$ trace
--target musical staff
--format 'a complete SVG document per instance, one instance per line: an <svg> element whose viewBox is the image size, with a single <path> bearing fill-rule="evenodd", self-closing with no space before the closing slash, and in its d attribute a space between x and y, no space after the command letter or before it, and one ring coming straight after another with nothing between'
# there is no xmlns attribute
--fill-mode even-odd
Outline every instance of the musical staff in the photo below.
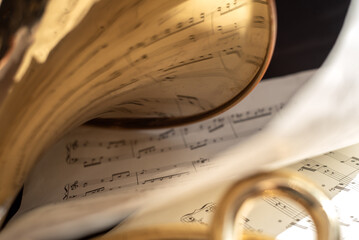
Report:
<svg viewBox="0 0 359 240"><path fill-rule="evenodd" d="M247 128L248 123L255 121L261 126L268 122L271 116L282 108L284 104L280 103L275 105L251 110L245 112L226 115L217 117L199 124L191 125L184 127L155 131L149 137L143 137L139 135L130 139L124 138L105 141L73 140L66 145L66 163L70 165L74 165L80 164L85 168L93 167L115 161L122 161L130 159L142 159L146 157L168 152L181 151L187 150L194 151L201 149L207 149L209 146L223 142L239 141L242 138L259 130L260 128L256 127L252 130ZM186 96L179 96L195 104L197 100ZM91 157L88 153L91 152Z"/></svg>
<svg viewBox="0 0 359 240"><path fill-rule="evenodd" d="M357 159L359 159L359 154L354 156L349 154L359 149L359 145L347 148L348 149L330 152L320 156L304 160L288 167L307 177L312 181L323 188L329 194L340 209L339 213L341 213L339 221L342 228L342 239L350 239L350 229L358 228L359 218L359 211L353 211L356 207L359 196L359 188ZM287 236L281 232L289 231L294 236L307 236L308 233L314 235L315 231L315 226L313 221L305 210L293 202L284 198L273 196L266 196L256 200L256 208L246 216L239 216L243 220L239 222L245 229L266 234L275 236L279 234ZM197 219L202 216L198 210L198 216L192 214L184 214L181 221L186 223L197 222L208 224L211 217L206 217L204 222ZM210 201L215 202L214 199L204 199L203 204ZM277 239L291 239L287 237Z"/></svg>
<svg viewBox="0 0 359 240"><path fill-rule="evenodd" d="M86 197L86 193L98 189L97 193L112 191L140 191L158 188L177 183L185 184L198 172L216 167L219 162L211 161L211 154L215 153L221 145L225 147L237 142L258 131L285 105L282 101L259 107L252 108L242 111L233 111L200 123L179 127L133 134L125 138L113 136L108 140L92 139L83 139L79 138L68 143L68 155L78 160L72 163L68 162L69 167L83 166L84 161L90 162L93 157L88 154L102 156L102 164L84 168L87 169L107 169L103 174L81 180L75 179L66 183L63 188L65 190L63 195L65 200L76 198ZM308 217L305 212L294 205L282 199L276 198L260 199L262 212L269 211L277 221L277 226L268 228L260 221L258 215L242 216L243 220L242 224L245 229L266 233L279 232L291 227L306 229L314 228L309 218L304 225L302 221ZM200 104L195 97L179 95L177 99L188 104ZM108 156L119 166L125 166L117 169L107 168L105 163L109 163ZM320 170L316 170L314 174L320 173L324 176L330 176L330 165ZM304 168L315 169L316 163L309 166L302 163L295 170L302 168L302 172L310 172ZM326 185L327 189L339 186L339 182L337 181ZM144 99L134 103L141 104L145 101L160 101L153 99ZM339 191L337 187L333 195ZM188 161L187 155L193 161ZM122 156L115 157L121 152ZM346 165L351 164L348 160ZM319 161L320 166L324 165ZM96 149L101 150L96 153ZM174 156L182 155L178 158Z"/></svg>
<svg viewBox="0 0 359 240"><path fill-rule="evenodd" d="M325 190L329 191L330 195L339 193L337 192L354 190L359 192L359 187L357 182L353 181L355 177L359 172L359 167L357 164L357 157L353 156L346 156L345 154L338 152L330 152L320 157L316 158L317 160L310 159L304 160L303 165L297 170L312 175L317 173L323 175L327 180L322 180L327 184L321 185ZM330 167L331 164L334 167ZM341 169L339 171L335 169Z"/></svg>
<svg viewBox="0 0 359 240"><path fill-rule="evenodd" d="M303 210L299 208L295 205L288 203L286 200L275 197L264 197L263 200L278 211L289 217L291 220L287 226L287 228L288 228L292 226L296 226L302 228L307 229L307 227L300 224L299 222L306 217L308 217L308 214ZM316 229L313 223L311 221L311 225L310 225L312 229Z"/></svg>
<svg viewBox="0 0 359 240"><path fill-rule="evenodd" d="M33 170L35 174L41 172L52 182L39 182L40 178L34 177L30 183L29 189L41 185L41 191L46 195L40 195L35 191L27 191L24 197L37 199L41 202L52 203L53 199L67 201L99 195L113 191L120 192L138 192L169 188L177 184L182 185L193 183L192 178L211 169L215 169L223 163L215 159L216 154L223 152L229 147L243 140L250 135L260 131L283 106L291 95L289 89L286 95L278 94L283 92L282 86L291 79L282 80L270 81L265 81L258 86L249 97L235 108L223 114L208 120L180 127L152 130L136 130L102 129L83 126L62 139L53 149L53 153L43 160L52 164L44 164L44 168ZM296 222L301 212L286 215L262 199L261 206L266 206L266 210L260 210L261 214L269 208L274 210L268 214L273 224L264 223L254 216L242 216L244 228L260 232L283 230L292 225L298 227L301 223ZM150 103L165 104L164 99L142 97L136 100L126 102L130 105L142 107ZM353 171L351 165L355 166L354 158L347 157L342 159L345 163L341 163ZM292 91L296 90L296 86L301 86L306 78L291 81ZM336 186L340 183L333 178L331 183L325 182L327 190ZM195 98L183 98L181 102L188 104L196 104ZM204 200L204 204L192 209L197 209L209 202L216 202L217 199ZM317 172L302 171L303 174L307 172L329 178L325 175ZM180 96L196 97L196 95L176 93ZM282 202L276 207L282 207L283 212L286 208L282 206L286 203ZM327 163L328 168L339 170ZM135 109L129 108L122 110L131 111ZM331 194L339 194L338 189ZM354 220L359 215L352 214ZM304 165L300 165L295 168L297 170ZM333 158L333 162L341 162ZM345 219L344 223L351 223ZM127 106L122 104L119 108ZM351 190L347 193L357 192ZM151 81L150 77L145 81ZM316 160L320 164L324 164L320 161Z"/></svg>
<svg viewBox="0 0 359 240"><path fill-rule="evenodd" d="M126 145L127 147L132 144L136 151L147 152L139 159L143 160L159 153L160 146L164 147L167 142L176 140L180 147L167 151L208 151L210 145L238 139L233 132L233 128L240 134L241 125L256 122L264 122L283 107L283 103L272 106L239 113L232 113L226 116L221 116L201 123L179 128L173 128L154 132L147 137L134 140L125 140L125 144L117 143L118 147ZM198 171L204 171L209 168L213 168L219 163L200 156L197 160L179 162L167 165L163 164L155 168L147 168L134 171L130 169L111 173L106 176L90 179L83 181L75 180L64 185L64 199L73 199L108 191L138 191L165 186L169 183L179 182L183 183L190 180ZM343 151L328 152L321 156L304 160L289 167L308 177L314 181L333 197L342 194L359 194L359 182L355 178L359 171L358 161L359 155L351 155ZM287 229L297 229L303 231L313 231L315 228L312 220L303 209L284 199L276 197L265 197L258 200L260 205L257 212L252 213L248 216L240 216L243 220L242 225L246 229L264 233L273 233L277 234ZM68 148L75 152L86 146L101 146L104 150L108 147L108 142L84 142L77 140L68 144ZM358 223L358 215L353 214L341 218L342 227L348 227ZM271 225L263 223L262 212L271 217ZM272 225L275 218L276 224ZM187 140L185 145L183 139ZM201 134L202 138L198 138Z"/></svg>
<svg viewBox="0 0 359 240"><path fill-rule="evenodd" d="M132 190L140 190L147 187L147 185L156 186L166 183L169 181L175 181L200 171L204 170L209 167L213 167L214 163L207 159L200 158L200 159L188 162L184 162L179 164L167 165L156 168L145 169L134 172L128 170L120 172L116 172L104 177L89 179L81 181L76 180L71 183L67 183L64 187L64 196L63 200L84 197L97 193L115 190L123 190L127 191ZM187 169L184 172L183 169Z"/></svg>
<svg viewBox="0 0 359 240"><path fill-rule="evenodd" d="M358 165L356 165L357 154L358 144L350 147L336 151L327 153L322 156L308 159L292 166L292 169L296 169L308 177L318 185L331 196L332 202L336 205L337 211L339 214L339 221L341 228L341 240L353 239L353 236L357 235L359 212L356 207L359 196ZM315 229L312 227L302 228L291 228L280 234L278 239L289 239L295 236L302 239L306 239L315 234ZM300 224L306 224L307 218L306 217L297 222Z"/></svg>

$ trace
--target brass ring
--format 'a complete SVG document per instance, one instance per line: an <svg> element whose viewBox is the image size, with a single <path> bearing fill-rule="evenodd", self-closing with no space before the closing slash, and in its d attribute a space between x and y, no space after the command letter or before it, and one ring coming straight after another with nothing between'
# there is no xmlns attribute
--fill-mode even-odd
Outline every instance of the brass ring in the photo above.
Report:
<svg viewBox="0 0 359 240"><path fill-rule="evenodd" d="M248 200L261 196L280 196L289 198L300 204L309 213L313 220L317 230L317 240L340 240L340 235L339 224L337 220L337 216L335 208L328 197L315 185L296 173L288 171L275 171L273 172L261 173L240 181L232 186L224 196L222 200L219 204L215 214L210 228L211 240L232 240L237 239L235 231L235 227L236 219L239 213L243 212L244 203Z"/></svg>

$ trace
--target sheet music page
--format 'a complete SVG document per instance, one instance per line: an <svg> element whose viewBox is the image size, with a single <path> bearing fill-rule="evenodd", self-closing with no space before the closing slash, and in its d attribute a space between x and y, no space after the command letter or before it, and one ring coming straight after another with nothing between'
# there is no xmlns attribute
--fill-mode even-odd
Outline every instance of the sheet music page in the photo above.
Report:
<svg viewBox="0 0 359 240"><path fill-rule="evenodd" d="M359 210L357 206L359 198L359 178L358 174L359 168L359 145L354 145L354 146L339 150L340 151L330 152L322 156L312 159L308 159L293 166L295 168L311 179L324 189L332 198L332 200L336 207L338 212L341 232L341 240L354 239L359 235ZM315 227L307 216L303 215L297 219L293 219L292 227L278 236L278 239L293 239L294 236L299 239L315 239Z"/></svg>
<svg viewBox="0 0 359 240"><path fill-rule="evenodd" d="M342 239L352 239L359 235L358 225L359 223L359 211L356 206L359 199L359 143L352 146L315 157L306 159L287 167L286 168L304 176L310 180L330 196L337 208L339 214L342 234ZM281 239L315 239L315 227L313 222L306 211L297 204L288 199L276 197L262 197L255 201L255 207L247 216L241 215L239 223L243 229L252 231ZM148 227L156 225L173 223L198 224L209 225L214 213L219 200L231 182L227 182L206 191L203 191L194 198L185 196L175 201L147 212L140 213L121 224L118 228L112 231L112 234L132 229Z"/></svg>
<svg viewBox="0 0 359 240"><path fill-rule="evenodd" d="M176 184L186 185L197 175L218 167L221 161L215 161L214 156L219 152L225 151L228 147L245 139L262 129L271 118L279 112L289 99L316 71L312 70L262 82L249 96L236 107L221 115L208 120L186 126L167 129L151 130L130 130L96 129L88 127L80 127L65 137L55 146L51 149L35 168L25 186L23 200L18 216L42 205L60 202L68 206L77 199L91 199L90 196L100 196L116 192L134 197L140 195L143 200L145 195L157 189L164 190ZM41 223L35 223L30 219L28 225L49 223L45 220ZM113 200L104 200L104 204L110 202ZM34 226L26 229L36 229ZM139 204L144 202L136 200ZM60 214L57 218L61 220Z"/></svg>

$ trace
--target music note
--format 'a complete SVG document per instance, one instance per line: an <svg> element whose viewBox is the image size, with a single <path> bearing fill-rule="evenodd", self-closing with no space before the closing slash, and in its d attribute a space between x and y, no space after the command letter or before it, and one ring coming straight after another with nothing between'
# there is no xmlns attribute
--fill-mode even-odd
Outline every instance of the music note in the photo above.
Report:
<svg viewBox="0 0 359 240"><path fill-rule="evenodd" d="M268 110L268 111L261 110L258 110L254 111L248 111L245 113L240 113L232 114L231 117L233 123L235 124L247 121L252 120L259 118L267 117L273 114L272 113L272 112Z"/></svg>
<svg viewBox="0 0 359 240"><path fill-rule="evenodd" d="M191 223L196 222L202 224L209 224L210 220L210 217L212 217L212 215L216 208L216 204L214 203L206 203L206 204L202 206L202 207L184 215L180 218L180 221L186 223Z"/></svg>
<svg viewBox="0 0 359 240"><path fill-rule="evenodd" d="M207 145L207 141L208 141L206 138L205 140L199 141L194 144L190 144L189 147L190 145L190 150L194 150L205 146Z"/></svg>
<svg viewBox="0 0 359 240"><path fill-rule="evenodd" d="M306 166L301 167L298 171L302 171L305 170L313 172L314 172L318 170L312 167L310 167L310 164L306 164L308 165Z"/></svg>
<svg viewBox="0 0 359 240"><path fill-rule="evenodd" d="M125 172L121 172L113 174L112 175L111 179L109 180L110 182L122 179L128 177L130 177L131 176L130 171L123 171Z"/></svg>
<svg viewBox="0 0 359 240"><path fill-rule="evenodd" d="M351 216L350 217L353 222L359 223L359 219L357 217Z"/></svg>
<svg viewBox="0 0 359 240"><path fill-rule="evenodd" d="M195 42L196 40L196 39L195 35L191 34L190 36L189 34L189 40Z"/></svg>
<svg viewBox="0 0 359 240"><path fill-rule="evenodd" d="M75 141L67 145L71 150L75 150L78 149L79 145L78 140L75 140Z"/></svg>
<svg viewBox="0 0 359 240"><path fill-rule="evenodd" d="M69 156L70 155L67 155L66 160L67 163L69 164L73 164L78 162L80 160L78 158L74 158Z"/></svg>
<svg viewBox="0 0 359 240"><path fill-rule="evenodd" d="M162 69L163 72L167 72L167 71L179 68L185 66L190 65L192 64L201 62L212 59L214 54L210 53L209 54L203 55L200 56L195 58L195 57L189 59L185 61L180 61L176 64L171 64L166 68Z"/></svg>
<svg viewBox="0 0 359 240"><path fill-rule="evenodd" d="M208 126L207 128L210 133L220 129L224 127L224 118L217 118L213 120L212 125Z"/></svg>
<svg viewBox="0 0 359 240"><path fill-rule="evenodd" d="M158 140L161 140L169 138L171 136L175 136L175 131L172 127L172 129L166 131L160 134L159 135Z"/></svg>
<svg viewBox="0 0 359 240"><path fill-rule="evenodd" d="M200 158L200 159L193 161L192 164L196 172L197 171L198 171L202 169L205 169L211 165L210 162L209 158Z"/></svg>
<svg viewBox="0 0 359 240"><path fill-rule="evenodd" d="M65 192L63 198L63 200L67 200L69 196L69 186L67 183L64 187Z"/></svg>
<svg viewBox="0 0 359 240"><path fill-rule="evenodd" d="M155 146L151 146L149 147L148 147L138 150L138 158L139 158L143 155L151 154L152 153L156 152L156 148Z"/></svg>
<svg viewBox="0 0 359 240"><path fill-rule="evenodd" d="M202 109L202 110L206 110L205 109L201 104L200 101L197 97L192 96L178 95L177 94L177 99L182 103L187 103L191 105L196 106Z"/></svg>
<svg viewBox="0 0 359 240"><path fill-rule="evenodd" d="M177 72L176 71L172 71L172 72L167 73L163 75L159 76L159 80L157 81L166 82L170 82L177 78L176 74L173 74Z"/></svg>
<svg viewBox="0 0 359 240"><path fill-rule="evenodd" d="M116 148L118 148L120 146L124 146L126 145L126 141L124 140L121 140L117 141L112 141L108 142L107 147L107 149Z"/></svg>
<svg viewBox="0 0 359 240"><path fill-rule="evenodd" d="M102 158L92 158L91 160L87 161L87 160L83 162L83 166L85 167L89 167L101 164L102 162Z"/></svg>
<svg viewBox="0 0 359 240"><path fill-rule="evenodd" d="M74 190L79 187L78 182L79 181L75 181L72 185L71 183L71 187L70 185L71 190Z"/></svg>
<svg viewBox="0 0 359 240"><path fill-rule="evenodd" d="M103 187L99 187L101 188L97 188L86 192L85 195L86 196L91 195L102 192L106 189Z"/></svg>
<svg viewBox="0 0 359 240"><path fill-rule="evenodd" d="M254 16L253 19L253 26L257 28L265 28L265 21L266 21L264 16Z"/></svg>
<svg viewBox="0 0 359 240"><path fill-rule="evenodd" d="M340 183L334 187L329 189L329 191L333 191L337 190L341 191L345 191L347 192L351 190L348 188L346 188L346 184L342 183Z"/></svg>
<svg viewBox="0 0 359 240"><path fill-rule="evenodd" d="M226 54L224 55L237 55L238 58L241 58L243 55L242 50L240 46L235 46L237 47L232 47L227 49L223 49L222 52Z"/></svg>
<svg viewBox="0 0 359 240"><path fill-rule="evenodd" d="M175 177L181 177L181 176L189 174L189 172L180 172L182 173L178 173L164 176L148 179L142 182L143 186L145 184L158 182L158 181L162 182L164 180L169 180Z"/></svg>

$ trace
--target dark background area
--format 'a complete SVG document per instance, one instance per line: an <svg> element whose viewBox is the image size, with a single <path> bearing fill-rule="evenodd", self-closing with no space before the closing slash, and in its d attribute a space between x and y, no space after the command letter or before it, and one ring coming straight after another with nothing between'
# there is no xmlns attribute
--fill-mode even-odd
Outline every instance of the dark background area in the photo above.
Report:
<svg viewBox="0 0 359 240"><path fill-rule="evenodd" d="M280 76L300 71L312 69L320 67L328 55L334 44L341 29L350 1L348 0L302 0L298 1L284 0L276 0L278 25L277 30L277 40L272 60L264 77L265 78Z"/></svg>

